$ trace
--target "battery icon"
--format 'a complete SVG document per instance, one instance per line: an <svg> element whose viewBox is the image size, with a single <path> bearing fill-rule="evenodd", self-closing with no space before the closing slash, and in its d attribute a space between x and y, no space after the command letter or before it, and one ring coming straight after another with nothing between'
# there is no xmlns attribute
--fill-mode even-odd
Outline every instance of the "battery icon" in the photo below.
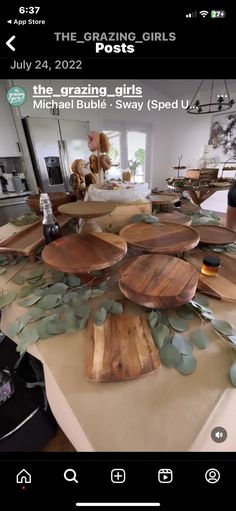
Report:
<svg viewBox="0 0 236 511"><path fill-rule="evenodd" d="M219 18L217 19L225 18L226 14L224 10L212 10L211 13L211 18Z"/></svg>

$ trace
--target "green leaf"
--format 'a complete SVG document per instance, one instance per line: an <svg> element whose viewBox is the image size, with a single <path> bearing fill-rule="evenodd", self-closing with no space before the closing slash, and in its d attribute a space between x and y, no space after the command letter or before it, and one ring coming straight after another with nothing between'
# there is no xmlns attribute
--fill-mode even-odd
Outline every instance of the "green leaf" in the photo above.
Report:
<svg viewBox="0 0 236 511"><path fill-rule="evenodd" d="M46 330L49 335L56 335L64 333L66 329L66 326L65 321L59 319L58 321L58 319L53 321L48 321L46 324Z"/></svg>
<svg viewBox="0 0 236 511"><path fill-rule="evenodd" d="M70 304L73 302L73 299L77 298L77 292L75 291L69 291L64 294L62 298L64 303L69 305Z"/></svg>
<svg viewBox="0 0 236 511"><path fill-rule="evenodd" d="M171 343L168 343L161 348L159 352L160 359L163 365L170 368L175 367L180 364L181 360L181 355Z"/></svg>
<svg viewBox="0 0 236 511"><path fill-rule="evenodd" d="M228 340L231 342L235 345L236 345L236 335L230 335L232 336L228 336Z"/></svg>
<svg viewBox="0 0 236 511"><path fill-rule="evenodd" d="M159 315L158 312L154 311L152 311L148 316L148 323L151 329L153 329L156 325L159 319Z"/></svg>
<svg viewBox="0 0 236 511"><path fill-rule="evenodd" d="M37 327L34 325L29 325L25 327L21 333L18 338L18 344L17 349L20 353L20 354L24 353L27 349L27 347L35 342L39 339L39 336L37 331Z"/></svg>
<svg viewBox="0 0 236 511"><path fill-rule="evenodd" d="M96 312L94 316L94 321L97 326L98 326L102 325L105 321L106 320L107 312L105 308L101 307Z"/></svg>
<svg viewBox="0 0 236 511"><path fill-rule="evenodd" d="M20 321L16 320L13 322L9 323L8 327L7 328L7 333L10 338L13 339L15 338L19 330L19 322Z"/></svg>
<svg viewBox="0 0 236 511"><path fill-rule="evenodd" d="M178 334L175 334L172 340L172 343L178 351L180 353L184 355L188 355L192 354L192 345L182 336Z"/></svg>
<svg viewBox="0 0 236 511"><path fill-rule="evenodd" d="M36 320L41 318L44 316L44 312L40 309L36 307L32 308L24 314L18 318L18 325L19 323L18 333L29 323Z"/></svg>
<svg viewBox="0 0 236 511"><path fill-rule="evenodd" d="M2 268L0 268L0 275L6 272L6 268L4 267Z"/></svg>
<svg viewBox="0 0 236 511"><path fill-rule="evenodd" d="M38 282L42 280L42 275L38 275L40 276L30 277L26 278L26 280L29 284L33 284Z"/></svg>
<svg viewBox="0 0 236 511"><path fill-rule="evenodd" d="M58 283L61 282L65 275L65 273L60 271L53 271L52 274L52 279L54 283Z"/></svg>
<svg viewBox="0 0 236 511"><path fill-rule="evenodd" d="M142 214L137 214L133 216L132 216L129 221L129 223L139 223L143 221L147 216L148 215Z"/></svg>
<svg viewBox="0 0 236 511"><path fill-rule="evenodd" d="M152 336L155 344L159 350L164 346L164 342L167 337L169 334L169 329L166 325L160 324L159 323L152 331Z"/></svg>
<svg viewBox="0 0 236 511"><path fill-rule="evenodd" d="M45 282L42 280L41 279L38 283L32 284L29 286L24 287L19 291L18 296L21 298L25 297L32 293L32 290L39 286L43 284Z"/></svg>
<svg viewBox="0 0 236 511"><path fill-rule="evenodd" d="M79 326L79 321L76 317L73 311L69 310L65 312L64 317L65 323L65 327L67 332L74 332L78 330Z"/></svg>
<svg viewBox="0 0 236 511"><path fill-rule="evenodd" d="M32 305L41 299L39 298L41 297L39 297L35 295L31 295L30 297L25 299L18 302L18 306L19 305L22 307L28 307Z"/></svg>
<svg viewBox="0 0 236 511"><path fill-rule="evenodd" d="M44 310L49 310L56 307L58 305L62 303L61 299L61 295L47 295L40 299L37 305L40 308Z"/></svg>
<svg viewBox="0 0 236 511"><path fill-rule="evenodd" d="M108 290L108 286L107 282L104 281L102 282L99 284L98 283L98 288L104 290L102 291L106 291Z"/></svg>
<svg viewBox="0 0 236 511"><path fill-rule="evenodd" d="M28 278L32 278L42 276L44 273L44 268L40 267L38 267L30 271L29 276Z"/></svg>
<svg viewBox="0 0 236 511"><path fill-rule="evenodd" d="M88 319L88 318L85 317L79 320L78 321L78 330L80 330L80 331L84 329L85 329Z"/></svg>
<svg viewBox="0 0 236 511"><path fill-rule="evenodd" d="M82 301L88 301L91 296L91 289L87 289L82 295L81 293L81 297Z"/></svg>
<svg viewBox="0 0 236 511"><path fill-rule="evenodd" d="M199 329L192 332L191 333L190 337L192 342L200 349L204 349L208 346L209 342L209 340L204 330L200 329Z"/></svg>
<svg viewBox="0 0 236 511"><path fill-rule="evenodd" d="M24 284L25 280L25 279L22 275L18 274L17 274L10 280L16 284L20 285Z"/></svg>
<svg viewBox="0 0 236 511"><path fill-rule="evenodd" d="M113 305L113 300L108 299L104 301L103 301L101 306L106 309L107 313L111 312L111 309Z"/></svg>
<svg viewBox="0 0 236 511"><path fill-rule="evenodd" d="M183 355L182 354L180 363L176 366L176 368L180 373L184 375L188 375L192 374L195 370L197 365L196 360L193 356L194 355Z"/></svg>
<svg viewBox="0 0 236 511"><path fill-rule="evenodd" d="M98 271L94 271L88 272L93 276L98 277L102 275L102 271L100 270L96 270Z"/></svg>
<svg viewBox="0 0 236 511"><path fill-rule="evenodd" d="M79 306L75 311L76 316L77 316L82 319L86 317L87 319L89 315L89 309L90 311L89 305L87 303L83 303L79 305Z"/></svg>
<svg viewBox="0 0 236 511"><path fill-rule="evenodd" d="M219 332L224 335L229 336L233 334L233 331L231 326L228 322L221 320L214 319L211 323L212 327Z"/></svg>
<svg viewBox="0 0 236 511"><path fill-rule="evenodd" d="M189 329L189 327L187 323L181 319L174 317L170 317L169 316L168 321L170 325L174 330L181 331L185 331Z"/></svg>
<svg viewBox="0 0 236 511"><path fill-rule="evenodd" d="M206 306L206 308L209 304L209 301L208 300L205 296L198 293L196 293L193 299L193 301L202 306Z"/></svg>
<svg viewBox="0 0 236 511"><path fill-rule="evenodd" d="M9 260L8 259L5 255L0 254L0 265L3 264L8 264Z"/></svg>
<svg viewBox="0 0 236 511"><path fill-rule="evenodd" d="M68 286L72 287L76 287L81 285L81 280L78 276L74 275L68 275L67 278L67 282Z"/></svg>
<svg viewBox="0 0 236 511"><path fill-rule="evenodd" d="M183 318L187 320L191 320L194 319L195 316L189 305L183 305L181 306L176 308L175 310L179 317Z"/></svg>
<svg viewBox="0 0 236 511"><path fill-rule="evenodd" d="M113 301L113 302L110 312L113 314L119 315L123 313L123 308L122 304L118 303L120 302Z"/></svg>
<svg viewBox="0 0 236 511"><path fill-rule="evenodd" d="M37 325L37 330L38 334L41 339L45 339L49 337L50 335L47 330L47 324L51 321L58 321L59 319L58 314L53 314L41 319L41 320Z"/></svg>
<svg viewBox="0 0 236 511"><path fill-rule="evenodd" d="M50 294L54 295L55 294L64 294L68 287L65 283L55 283L55 284L51 286L47 289L47 293L45 294Z"/></svg>
<svg viewBox="0 0 236 511"><path fill-rule="evenodd" d="M152 215L148 215L144 220L144 222L149 223L157 223L159 222L159 218L155 217L157 216Z"/></svg>
<svg viewBox="0 0 236 511"><path fill-rule="evenodd" d="M233 362L231 366L230 367L229 374L229 378L232 385L232 386L236 388L236 362Z"/></svg>
<svg viewBox="0 0 236 511"><path fill-rule="evenodd" d="M15 300L17 295L16 294L15 292L9 292L4 295L0 296L0 309L5 307L6 306L10 304Z"/></svg>

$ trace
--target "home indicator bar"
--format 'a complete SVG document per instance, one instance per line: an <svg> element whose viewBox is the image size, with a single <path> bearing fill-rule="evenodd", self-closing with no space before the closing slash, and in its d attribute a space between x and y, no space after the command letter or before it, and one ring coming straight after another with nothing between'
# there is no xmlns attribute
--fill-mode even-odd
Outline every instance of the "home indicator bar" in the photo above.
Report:
<svg viewBox="0 0 236 511"><path fill-rule="evenodd" d="M160 506L160 503L143 503L125 502L121 503L123 502L117 503L119 502L108 503L110 502L102 503L95 502L91 503L76 503L76 506L79 507L153 507Z"/></svg>

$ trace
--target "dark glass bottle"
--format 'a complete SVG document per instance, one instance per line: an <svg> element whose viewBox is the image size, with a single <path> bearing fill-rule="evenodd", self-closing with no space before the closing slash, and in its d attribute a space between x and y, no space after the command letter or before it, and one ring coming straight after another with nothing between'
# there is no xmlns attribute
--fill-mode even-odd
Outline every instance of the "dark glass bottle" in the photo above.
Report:
<svg viewBox="0 0 236 511"><path fill-rule="evenodd" d="M42 205L43 215L43 231L46 244L50 243L61 236L61 232L59 224L56 221L52 211L52 207L49 199L44 201Z"/></svg>

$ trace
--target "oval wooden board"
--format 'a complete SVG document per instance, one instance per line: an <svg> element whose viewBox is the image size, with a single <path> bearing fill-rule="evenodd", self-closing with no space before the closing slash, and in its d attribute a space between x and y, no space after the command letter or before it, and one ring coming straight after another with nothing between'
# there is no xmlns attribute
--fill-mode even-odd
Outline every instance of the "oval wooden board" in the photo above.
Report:
<svg viewBox="0 0 236 511"><path fill-rule="evenodd" d="M93 321L89 320L88 327L88 335L86 340L85 373L86 377L89 381L109 383L134 379L154 372L158 370L160 366L160 362L157 348L155 347L149 327L145 318L143 317L127 315L110 315L106 320L104 324L100 326L96 326Z"/></svg>
<svg viewBox="0 0 236 511"><path fill-rule="evenodd" d="M191 225L191 217L178 212L170 213L166 212L168 213L158 213L157 216L159 219L161 223L175 223L184 225L189 226Z"/></svg>
<svg viewBox="0 0 236 511"><path fill-rule="evenodd" d="M69 273L85 273L90 271L103 269L113 265L124 257L127 250L126 241L117 235L108 233L86 233L75 234L60 238L51 243L44 248L42 255L44 262L55 269Z"/></svg>
<svg viewBox="0 0 236 511"><path fill-rule="evenodd" d="M136 257L130 258L130 264L125 265L123 273L119 280L119 286L123 294L129 299L135 303L147 307L167 308L179 306L187 303L192 299L195 293L198 281L198 273L192 265L178 258L165 255L142 255Z"/></svg>
<svg viewBox="0 0 236 511"><path fill-rule="evenodd" d="M165 193L167 194L161 194L155 193L157 194L150 194L148 197L148 198L152 203L154 205L171 204L179 201L179 196L175 195L170 193L171 194Z"/></svg>
<svg viewBox="0 0 236 511"><path fill-rule="evenodd" d="M183 252L195 248L199 241L200 236L198 234L193 228L187 226L169 223L167 224L148 224L143 222L141 223L131 224L125 227L120 231L120 235L124 238L131 247L137 247L147 252L154 253L158 253L175 254L179 252Z"/></svg>
<svg viewBox="0 0 236 511"><path fill-rule="evenodd" d="M209 251L209 253L204 252L198 248L185 255L186 260L192 264L199 272L199 276L198 287L199 291L215 298L221 299L227 301L236 302L236 269L235 258L233 259L231 254L223 253L216 254L215 252ZM202 264L203 258L208 255L219 255L221 262L221 266L218 275L215 277L207 276L203 275L200 271Z"/></svg>
<svg viewBox="0 0 236 511"><path fill-rule="evenodd" d="M58 207L58 211L72 217L77 218L82 218L87 219L94 218L107 215L111 213L115 209L116 205L107 202L99 201L87 201L85 202L81 201L72 203L64 204Z"/></svg>
<svg viewBox="0 0 236 511"><path fill-rule="evenodd" d="M200 242L206 244L227 244L234 243L236 239L236 233L230 229L224 227L211 225L201 225L197 226L194 226L194 229L199 233L200 237Z"/></svg>

